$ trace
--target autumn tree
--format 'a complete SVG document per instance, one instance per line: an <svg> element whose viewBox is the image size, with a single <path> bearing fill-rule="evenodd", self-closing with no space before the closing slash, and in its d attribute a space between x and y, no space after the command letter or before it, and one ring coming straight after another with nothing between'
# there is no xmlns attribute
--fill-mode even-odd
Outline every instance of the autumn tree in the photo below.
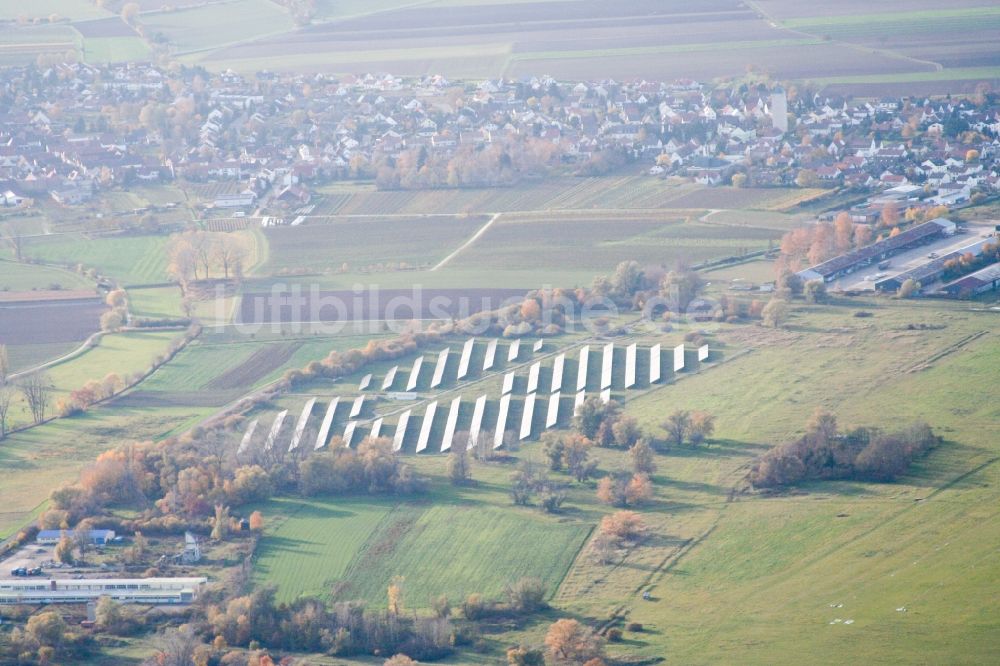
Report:
<svg viewBox="0 0 1000 666"><path fill-rule="evenodd" d="M48 647L59 648L63 643L66 637L68 627L59 613L55 611L45 611L29 617L25 630L39 645Z"/></svg>
<svg viewBox="0 0 1000 666"><path fill-rule="evenodd" d="M663 422L662 426L667 433L668 438L674 445L679 446L683 444L688 435L691 424L691 413L687 410L678 409L669 415L667 419Z"/></svg>
<svg viewBox="0 0 1000 666"><path fill-rule="evenodd" d="M68 535L63 534L57 544L54 552L56 559L64 564L72 565L74 561L73 553L74 549L74 545L72 539L70 539Z"/></svg>
<svg viewBox="0 0 1000 666"><path fill-rule="evenodd" d="M218 503L215 507L215 513L212 522L213 527L211 533L211 538L218 541L222 541L229 535L231 527L231 519L229 507Z"/></svg>
<svg viewBox="0 0 1000 666"><path fill-rule="evenodd" d="M667 273L662 279L659 286L660 296L669 303L671 310L678 312L684 312L690 303L697 295L703 283L697 272L690 270L675 270Z"/></svg>
<svg viewBox="0 0 1000 666"><path fill-rule="evenodd" d="M789 310L787 302L781 299L772 298L762 310L762 320L765 326L773 328L778 328L782 326L788 318Z"/></svg>
<svg viewBox="0 0 1000 666"><path fill-rule="evenodd" d="M618 419L620 412L620 405L615 401L610 401L606 404L598 397L590 397L576 408L572 421L573 428L590 440L596 439L603 422L613 422Z"/></svg>
<svg viewBox="0 0 1000 666"><path fill-rule="evenodd" d="M403 581L403 577L396 576L391 581L387 589L388 611L391 615L398 616L403 612L403 591L402 587Z"/></svg>
<svg viewBox="0 0 1000 666"><path fill-rule="evenodd" d="M188 236L184 234L172 236L168 242L166 248L168 263L167 269L168 273L174 280L183 285L192 279L196 281L199 279L197 256Z"/></svg>
<svg viewBox="0 0 1000 666"><path fill-rule="evenodd" d="M550 471L556 472L561 471L563 467L563 457L565 446L562 433L550 431L543 434L540 439L543 446L543 452L548 461Z"/></svg>
<svg viewBox="0 0 1000 666"><path fill-rule="evenodd" d="M225 279L229 279L231 273L238 274L242 272L242 267L248 257L249 253L245 240L241 235L230 233L217 234L214 242L211 246L212 258L216 265L222 268Z"/></svg>
<svg viewBox="0 0 1000 666"><path fill-rule="evenodd" d="M249 525L250 529L256 532L260 532L264 526L264 519L262 513L258 510L254 510L249 517Z"/></svg>
<svg viewBox="0 0 1000 666"><path fill-rule="evenodd" d="M550 658L554 664L582 664L591 659L604 657L603 643L599 636L575 619L559 619L549 627L544 641Z"/></svg>
<svg viewBox="0 0 1000 666"><path fill-rule="evenodd" d="M589 459L590 450L594 445L592 441L581 435L572 432L563 439L563 464L567 470L577 481L582 483L592 476L597 467L597 462Z"/></svg>
<svg viewBox="0 0 1000 666"><path fill-rule="evenodd" d="M603 478L598 482L597 495L598 499L607 504L620 507L633 506L647 501L652 498L654 493L652 484L648 476L643 473L630 474L624 471L617 471Z"/></svg>
<svg viewBox="0 0 1000 666"><path fill-rule="evenodd" d="M918 293L920 288L920 284L912 278L908 278L902 283L897 291L897 296L900 298L910 298Z"/></svg>
<svg viewBox="0 0 1000 666"><path fill-rule="evenodd" d="M417 666L418 663L405 654L400 653L393 656L383 662L383 666Z"/></svg>
<svg viewBox="0 0 1000 666"><path fill-rule="evenodd" d="M715 416L705 411L695 411L691 413L688 438L692 445L698 445L702 443L714 433L715 425Z"/></svg>
<svg viewBox="0 0 1000 666"><path fill-rule="evenodd" d="M646 531L646 526L640 515L634 511L622 510L603 517L599 527L599 533L620 541L633 541L642 537Z"/></svg>
<svg viewBox="0 0 1000 666"><path fill-rule="evenodd" d="M804 294L806 301L814 304L827 302L828 294L825 282L821 279L814 279L805 283Z"/></svg>
<svg viewBox="0 0 1000 666"><path fill-rule="evenodd" d="M898 208L895 205L888 203L883 206L880 217L880 224L885 227L895 227L899 222L900 217Z"/></svg>
<svg viewBox="0 0 1000 666"><path fill-rule="evenodd" d="M452 447L448 460L448 473L450 481L454 485L463 485L467 483L471 475L469 457L465 446Z"/></svg>
<svg viewBox="0 0 1000 666"><path fill-rule="evenodd" d="M129 2L123 6L120 14L122 21L131 26L136 24L140 8L138 4L134 2Z"/></svg>
<svg viewBox="0 0 1000 666"><path fill-rule="evenodd" d="M508 666L545 666L544 658L544 654L541 650L533 649L521 645L521 646L508 648L506 655Z"/></svg>
<svg viewBox="0 0 1000 666"><path fill-rule="evenodd" d="M504 595L510 608L518 613L525 614L533 613L545 608L547 605L545 601L547 590L543 582L536 578L526 577L504 586Z"/></svg>
<svg viewBox="0 0 1000 666"><path fill-rule="evenodd" d="M855 249L859 249L872 243L873 233L871 227L864 225L857 225L854 230L853 243Z"/></svg>
<svg viewBox="0 0 1000 666"><path fill-rule="evenodd" d="M804 168L799 170L795 179L795 184L801 188L813 188L818 186L820 182L816 171Z"/></svg>
<svg viewBox="0 0 1000 666"><path fill-rule="evenodd" d="M850 250L854 241L854 224L849 212L843 211L836 216L834 223L834 233L835 245L838 252L843 253Z"/></svg>
<svg viewBox="0 0 1000 666"><path fill-rule="evenodd" d="M629 450L629 454L634 472L650 475L656 471L655 455L653 449L646 440L640 439Z"/></svg>
<svg viewBox="0 0 1000 666"><path fill-rule="evenodd" d="M611 429L615 446L626 449L634 445L642 436L642 432L636 419L630 416L622 415L612 424Z"/></svg>

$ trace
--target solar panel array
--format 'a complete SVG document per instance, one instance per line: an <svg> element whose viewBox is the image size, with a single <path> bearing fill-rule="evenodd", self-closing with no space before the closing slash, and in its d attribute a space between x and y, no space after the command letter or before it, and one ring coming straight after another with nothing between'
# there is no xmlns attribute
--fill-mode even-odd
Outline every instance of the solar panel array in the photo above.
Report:
<svg viewBox="0 0 1000 666"><path fill-rule="evenodd" d="M516 432L519 440L528 439L537 434L534 428L536 409L541 382L542 361L538 360L528 366L525 396L521 402L520 422L510 423L517 369L504 373L496 420L493 424L493 449L503 446L508 429ZM444 452L452 449L464 405L460 394L451 399L440 440L432 439L439 401L431 401L426 405L415 444L415 452L424 452L439 443L438 450ZM566 368L566 351L553 356L551 382L546 382L549 394L544 416L544 430L558 426ZM611 401L615 361L615 343L603 344L598 398L606 404ZM365 422L362 416L367 397L363 393L353 398L343 432L344 446L352 446ZM582 345L578 355L576 391L572 400L574 413L587 398L590 345ZM468 448L473 449L485 424L488 393L467 404L472 408ZM334 396L327 404L314 446L317 451L327 445L342 397ZM625 346L624 389L636 389L639 373L639 349L635 342ZM318 399L312 396L306 401L296 422L287 449L290 453L298 448ZM407 447L407 428L413 418L413 409L406 409L399 414L392 432L392 446L397 452ZM649 348L648 383L652 385L662 380L662 346L656 343ZM279 411L268 431L263 448L270 451L276 444L290 410ZM444 382L451 348L446 348L438 352L430 387L436 388ZM455 379L468 377L476 338L470 338L463 345ZM250 450L254 435L259 426L259 418L248 424L236 452L241 455ZM407 381L407 392L417 388L424 358L420 356L413 361ZM685 346L681 344L672 349L673 368L675 372L685 368ZM379 416L370 422L367 437L381 437L387 417ZM494 367L498 340L493 338L486 345L484 367ZM389 369L381 384L384 390L392 386L400 369L397 365ZM520 352L519 341L513 341L508 349L507 359L515 359ZM697 350L698 361L706 361L709 356L709 345L701 345ZM369 372L358 384L362 391L371 385L373 376ZM406 394L388 394L401 400ZM537 342L532 348L535 352L541 348Z"/></svg>

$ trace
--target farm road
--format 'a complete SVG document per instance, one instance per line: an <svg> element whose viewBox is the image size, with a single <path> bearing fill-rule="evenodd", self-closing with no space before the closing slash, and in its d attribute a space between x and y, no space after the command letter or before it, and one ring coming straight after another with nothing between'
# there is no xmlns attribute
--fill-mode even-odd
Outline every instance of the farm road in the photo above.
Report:
<svg viewBox="0 0 1000 666"><path fill-rule="evenodd" d="M447 264L451 260L465 249L471 245L487 231L502 214L496 213L491 216L489 221L464 243L434 266L430 271L436 271Z"/></svg>

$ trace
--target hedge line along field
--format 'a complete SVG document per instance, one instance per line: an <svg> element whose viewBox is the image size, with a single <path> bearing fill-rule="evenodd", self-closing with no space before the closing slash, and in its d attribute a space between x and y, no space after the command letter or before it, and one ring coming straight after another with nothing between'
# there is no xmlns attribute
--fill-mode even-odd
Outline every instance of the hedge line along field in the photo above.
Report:
<svg viewBox="0 0 1000 666"><path fill-rule="evenodd" d="M460 245L486 223L488 218L477 216L463 217L363 218L328 218L321 220L311 220L305 225L268 228L263 231L269 246L268 262L264 269L272 273L304 270L321 272L339 270L344 263L353 269L363 269L369 265L403 263L413 266L432 266Z"/></svg>
<svg viewBox="0 0 1000 666"><path fill-rule="evenodd" d="M393 509L393 502L363 498L297 499L282 498L272 500L260 508L268 521L266 535L260 542L254 567L255 582L277 585L278 600L290 602L301 596L329 599L351 562L362 552L372 533L379 528Z"/></svg>
<svg viewBox="0 0 1000 666"><path fill-rule="evenodd" d="M472 593L483 593L487 599L499 597L505 584L527 577L540 578L551 594L557 588L590 532L592 526L574 522L564 522L537 512L482 506L437 505L427 509L401 505L380 524L346 570L334 596L336 600L362 599L374 606L386 605L386 586L396 576L402 576L406 607L426 608L433 597L444 594L455 603Z"/></svg>
<svg viewBox="0 0 1000 666"><path fill-rule="evenodd" d="M94 268L124 285L161 283L167 281L168 277L166 272L167 260L165 249L168 237L164 235L138 236L92 236L74 233L31 238L26 244L24 252L28 256L45 262L73 267L80 263L87 268Z"/></svg>

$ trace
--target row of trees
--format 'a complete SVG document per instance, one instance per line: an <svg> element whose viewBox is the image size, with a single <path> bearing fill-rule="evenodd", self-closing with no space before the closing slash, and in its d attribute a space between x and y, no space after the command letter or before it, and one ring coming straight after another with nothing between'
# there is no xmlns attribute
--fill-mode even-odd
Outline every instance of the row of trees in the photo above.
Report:
<svg viewBox="0 0 1000 666"><path fill-rule="evenodd" d="M216 232L193 230L172 235L167 243L166 250L168 258L168 273L173 279L182 284L211 278L214 272L216 277L221 277L225 279L242 277L243 268L250 254L250 247L244 235L237 233Z"/></svg>
<svg viewBox="0 0 1000 666"><path fill-rule="evenodd" d="M761 488L775 488L809 480L832 479L854 479L879 482L892 481L907 470L912 462L938 445L941 440L926 423L917 423L897 431L886 432L876 428L861 427L840 433L835 414L818 408L808 422L805 434L797 440L775 447L763 455L750 471L748 479L753 486Z"/></svg>

